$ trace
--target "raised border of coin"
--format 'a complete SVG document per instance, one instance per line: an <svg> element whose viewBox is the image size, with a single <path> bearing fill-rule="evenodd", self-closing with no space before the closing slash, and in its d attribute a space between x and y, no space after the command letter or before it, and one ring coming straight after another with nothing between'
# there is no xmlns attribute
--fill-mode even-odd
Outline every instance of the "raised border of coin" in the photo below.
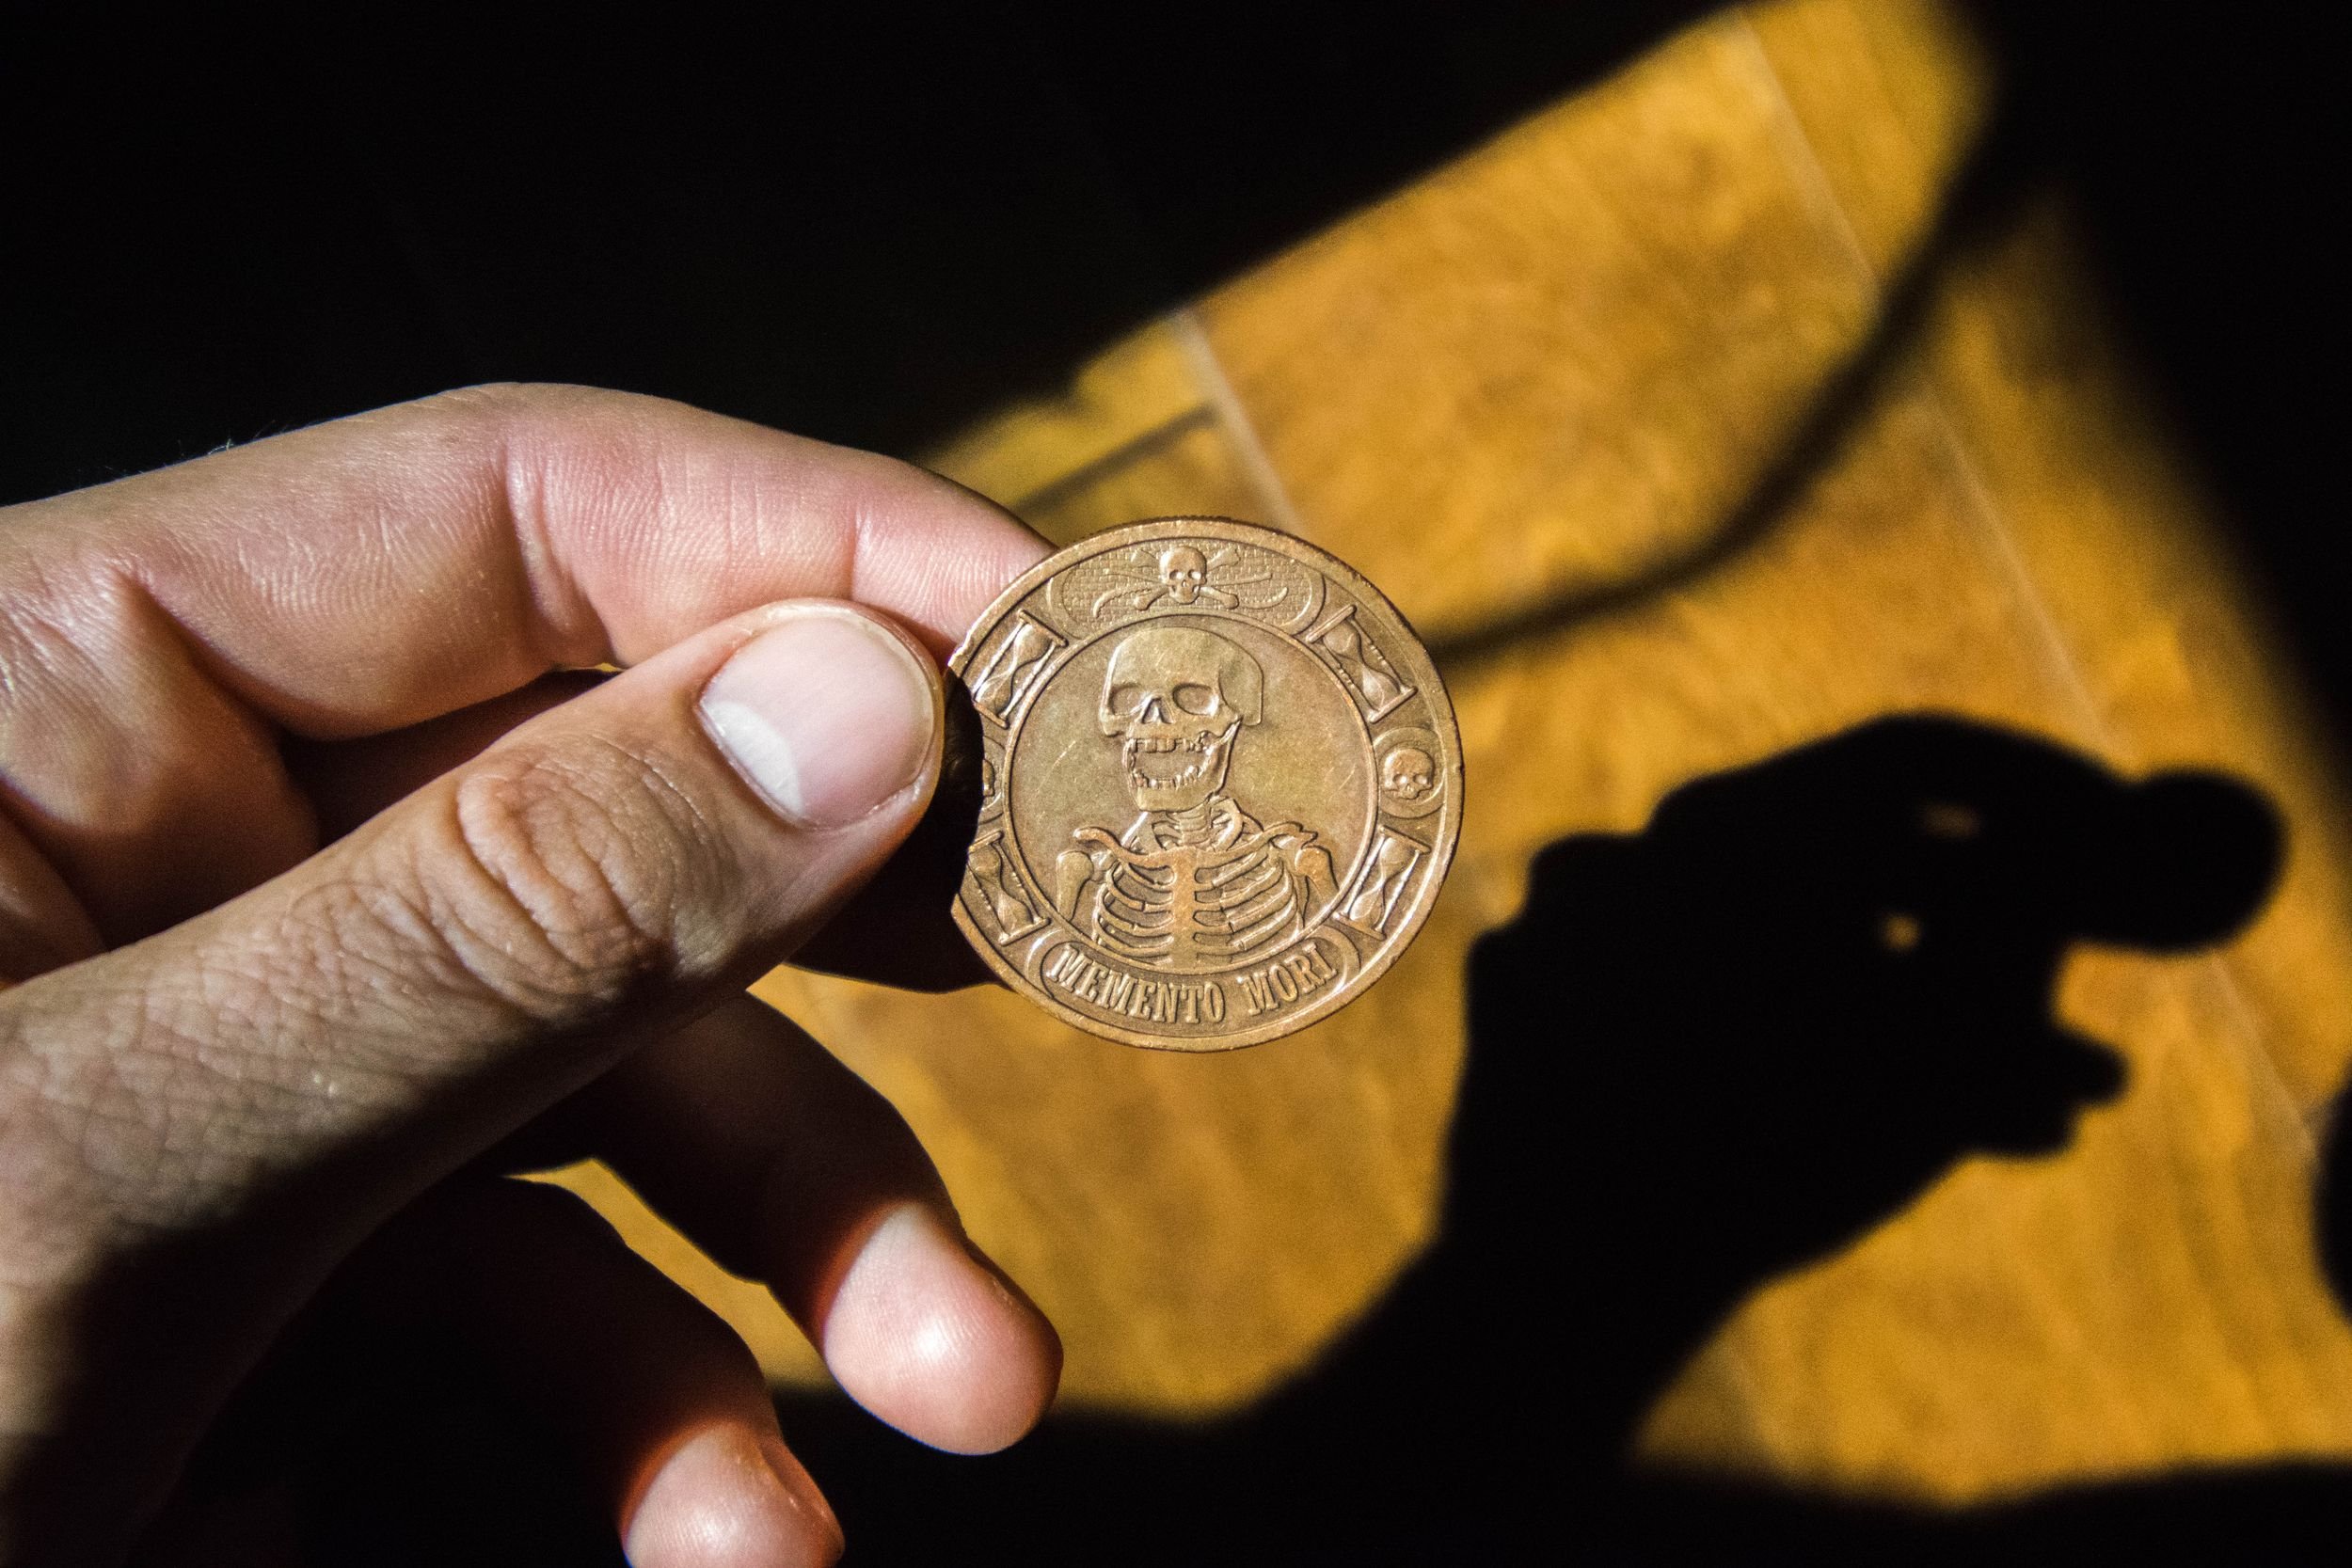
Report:
<svg viewBox="0 0 2352 1568"><path fill-rule="evenodd" d="M1089 536L1033 567L991 604L948 663L969 690L981 736L979 814L952 911L956 924L998 977L1062 1020L1096 1035L1144 1048L1203 1053L1265 1043L1325 1019L1376 982L1420 931L1451 864L1462 823L1463 756L1453 708L1428 654L1394 605L1353 567L1285 533L1227 517L1152 518ZM1136 801L1186 799L1200 768L1223 781L1258 701L1283 703L1285 682L1322 681L1325 708L1351 714L1364 750L1360 766L1288 770L1285 789L1257 788L1262 821L1223 795L1191 812L1224 810L1230 846L1207 852L1150 839L1153 811L1129 812L1130 829L1085 827L1076 847L1021 843L1009 796L1039 700L1072 665L1120 657L1134 631L1169 617L1184 632L1136 641L1137 668L1209 657L1212 643L1280 639L1299 653L1270 681L1248 655L1184 688L1227 721L1221 740L1172 701L1145 708L1146 724L1110 710L1112 673L1089 677L1084 726L1073 724L1063 693L1055 768L1084 744L1129 768L1160 767L1168 782L1128 772ZM1273 946L1169 955L1167 942L1247 942L1249 932L1197 934L1194 908L1168 909L1167 884L1219 878L1250 887L1251 931L1277 928ZM1362 842L1338 843L1311 823L1352 776ZM1231 622L1232 638L1200 632ZM1232 857L1203 869L1202 852Z"/></svg>

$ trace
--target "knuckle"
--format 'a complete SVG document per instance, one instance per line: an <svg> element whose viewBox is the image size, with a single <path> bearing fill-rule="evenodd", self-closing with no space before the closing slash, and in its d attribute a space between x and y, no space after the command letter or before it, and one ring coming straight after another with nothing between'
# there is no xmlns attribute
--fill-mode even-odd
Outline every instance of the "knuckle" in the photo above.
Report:
<svg viewBox="0 0 2352 1568"><path fill-rule="evenodd" d="M203 1132L223 1085L163 1037L169 1031L144 986L116 987L86 975L45 979L24 990L24 1005L0 1007L0 1286L22 1288L35 1278L65 1290L142 1236L186 1217L202 1206L187 1175L196 1164L224 1155L216 1140L207 1148Z"/></svg>
<svg viewBox="0 0 2352 1568"><path fill-rule="evenodd" d="M698 969L724 947L723 933L711 929L715 911L724 911L728 862L691 799L653 759L612 742L519 749L492 758L459 781L450 798L445 841L427 873L427 915L466 969L507 1001L536 1016L560 1018L612 1006L648 980Z"/></svg>
<svg viewBox="0 0 2352 1568"><path fill-rule="evenodd" d="M557 462L556 455L601 444L601 432L627 432L632 405L657 401L592 388L551 383L487 383L447 390L361 419L383 418L405 429L411 437L469 452L493 451L513 471L506 477L510 491Z"/></svg>
<svg viewBox="0 0 2352 1568"><path fill-rule="evenodd" d="M419 400L416 407L478 418L529 417L550 408L595 399L598 389L561 383L489 382L448 389Z"/></svg>
<svg viewBox="0 0 2352 1568"><path fill-rule="evenodd" d="M632 416L642 417L647 410L665 406L663 399L573 384L538 382L483 383L443 391L421 400L412 406L429 417L448 419L510 446L528 449L553 440L577 440L606 422L625 429Z"/></svg>

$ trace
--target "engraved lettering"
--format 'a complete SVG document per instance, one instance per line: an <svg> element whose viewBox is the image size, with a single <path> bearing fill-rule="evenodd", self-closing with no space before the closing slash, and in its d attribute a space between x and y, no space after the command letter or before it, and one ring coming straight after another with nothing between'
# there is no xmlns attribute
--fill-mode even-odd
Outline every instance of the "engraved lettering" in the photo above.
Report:
<svg viewBox="0 0 2352 1568"><path fill-rule="evenodd" d="M1256 974L1245 974L1235 977L1242 992L1243 1006L1246 1013L1252 1016L1271 1010L1276 1004L1264 986L1263 978Z"/></svg>
<svg viewBox="0 0 2352 1568"><path fill-rule="evenodd" d="M1314 942L1311 940L1259 969L1235 975L1245 1016L1252 1017L1288 1007L1338 977L1338 973ZM1221 1007L1222 996L1216 999Z"/></svg>

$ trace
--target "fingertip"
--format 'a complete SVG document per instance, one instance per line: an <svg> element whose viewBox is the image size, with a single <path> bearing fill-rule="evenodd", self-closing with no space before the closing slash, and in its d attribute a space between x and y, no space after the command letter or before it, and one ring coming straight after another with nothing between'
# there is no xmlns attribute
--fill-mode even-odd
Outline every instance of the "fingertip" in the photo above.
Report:
<svg viewBox="0 0 2352 1568"><path fill-rule="evenodd" d="M932 1207L909 1202L893 1210L871 1230L832 1298L818 1335L824 1359L846 1392L875 1416L931 1447L957 1453L989 1453L1008 1447L1033 1428L1054 1398L1061 1365L1061 1345L1049 1322Z"/></svg>
<svg viewBox="0 0 2352 1568"><path fill-rule="evenodd" d="M698 1431L666 1455L645 1487L625 1528L624 1550L631 1568L821 1568L837 1560L845 1545L839 1524L806 1471L777 1437L724 1421Z"/></svg>
<svg viewBox="0 0 2352 1568"><path fill-rule="evenodd" d="M857 607L826 600L771 606L759 630L732 652L703 688L697 705L706 732L755 792L789 822L819 831L856 823L895 802L914 816L903 796L936 771L944 696L937 667L898 626Z"/></svg>

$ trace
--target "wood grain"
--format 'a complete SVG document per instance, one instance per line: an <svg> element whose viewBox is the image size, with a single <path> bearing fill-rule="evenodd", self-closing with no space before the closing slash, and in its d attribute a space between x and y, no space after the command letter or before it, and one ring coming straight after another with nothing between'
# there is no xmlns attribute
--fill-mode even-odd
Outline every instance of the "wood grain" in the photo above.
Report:
<svg viewBox="0 0 2352 1568"><path fill-rule="evenodd" d="M1138 1412L1207 1412L1267 1390L1364 1309L1430 1235L1462 1042L1460 974L1468 942L1515 911L1532 853L1566 832L1636 831L1674 787L1890 711L1933 707L2050 736L2134 773L2185 763L2225 768L2270 795L2291 826L2285 879L2258 924L2217 957L2083 951L2065 972L2063 1018L2129 1058L2133 1087L2053 1160L1968 1163L1851 1249L1757 1291L1652 1410L1642 1444L1651 1457L1827 1486L1955 1500L2174 1464L2352 1452L2352 1335L2326 1294L2310 1244L2311 1119L2342 1075L2352 1033L2352 950L2340 784L2208 520L2087 294L2062 206L2029 202L1978 245L1931 256L1991 87L1951 16L1925 1L1786 0L1721 13L1627 69L1110 350L1074 374L1067 397L1009 409L929 458L1064 539L1138 515L1222 511L1291 526L1366 570L1450 657L1473 797L1455 878L1410 958L1357 1007L1290 1043L1230 1057L1176 1058L1107 1047L992 991L924 999L782 971L760 988L893 1098L938 1157L975 1232L1057 1320L1068 1341L1067 1400ZM574 1175L644 1248L734 1318L779 1379L821 1375L765 1294L703 1263L597 1172ZM1798 484L1773 485L1859 354L1882 360ZM1908 337L1886 341L1889 316L1923 254L1938 261Z"/></svg>

